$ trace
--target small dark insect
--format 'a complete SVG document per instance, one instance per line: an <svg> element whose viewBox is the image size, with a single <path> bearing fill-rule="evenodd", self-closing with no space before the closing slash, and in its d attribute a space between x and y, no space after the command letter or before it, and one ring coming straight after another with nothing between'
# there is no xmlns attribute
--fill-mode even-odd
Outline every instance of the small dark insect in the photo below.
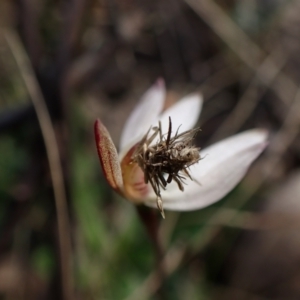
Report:
<svg viewBox="0 0 300 300"><path fill-rule="evenodd" d="M132 159L140 166L144 173L144 179L145 183L150 183L157 197L157 206L164 218L163 204L160 191L161 188L165 190L167 185L171 183L173 179L177 184L180 190L183 191L186 177L188 177L193 180L188 170L190 166L196 163L201 159L198 148L192 145L195 136L200 129L201 128L197 128L180 133L178 128L175 135L171 138L172 130L172 124L170 116L169 119L169 126L167 134L162 134L161 124L159 121L159 126L152 128L155 131L149 137L150 128L139 144L134 153ZM159 135L158 141L154 145L152 141Z"/></svg>

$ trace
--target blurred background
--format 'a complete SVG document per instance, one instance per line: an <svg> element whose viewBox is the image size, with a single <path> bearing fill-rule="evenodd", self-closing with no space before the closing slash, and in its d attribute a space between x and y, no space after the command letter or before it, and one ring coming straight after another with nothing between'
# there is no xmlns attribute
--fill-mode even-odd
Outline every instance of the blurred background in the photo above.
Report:
<svg viewBox="0 0 300 300"><path fill-rule="evenodd" d="M65 300L114 299L138 300L149 299L300 299L300 139L300 93L298 89L300 78L300 0L274 0L223 1L217 0L65 0L0 0L0 299L61 299ZM168 89L167 100L171 104L190 92L201 92L204 97L204 107L198 124L202 129L196 144L202 147L246 129L258 127L270 130L270 143L267 149L253 165L245 178L225 199L203 210L186 213L167 212L166 220L162 221L158 213L149 209L140 211L112 191L104 179L98 160L93 134L93 122L98 116L109 130L116 145L127 117L142 95L158 77L164 78ZM158 262L157 248L148 234L149 226L153 227L164 258Z"/></svg>

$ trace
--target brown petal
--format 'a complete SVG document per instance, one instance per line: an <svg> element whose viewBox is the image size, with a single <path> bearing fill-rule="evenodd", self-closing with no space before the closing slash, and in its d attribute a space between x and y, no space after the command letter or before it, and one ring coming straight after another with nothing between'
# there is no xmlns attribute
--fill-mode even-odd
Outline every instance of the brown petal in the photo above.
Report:
<svg viewBox="0 0 300 300"><path fill-rule="evenodd" d="M109 133L106 128L98 118L94 124L94 128L96 144L101 165L105 176L109 184L116 190L122 194L123 183L122 174L120 165L117 151Z"/></svg>

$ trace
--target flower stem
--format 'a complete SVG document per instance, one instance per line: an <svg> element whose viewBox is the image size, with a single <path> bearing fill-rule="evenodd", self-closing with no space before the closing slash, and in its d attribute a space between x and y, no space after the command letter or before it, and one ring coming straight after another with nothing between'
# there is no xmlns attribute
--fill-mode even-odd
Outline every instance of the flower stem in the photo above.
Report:
<svg viewBox="0 0 300 300"><path fill-rule="evenodd" d="M159 223L161 219L159 215L156 210L143 206L136 206L138 215L140 219L144 225L151 242L154 248L156 259L156 267L157 281L159 281L161 286L166 277L166 273L164 269L163 259L165 252L163 248L162 244L159 238ZM164 299L162 290L157 291L163 300Z"/></svg>

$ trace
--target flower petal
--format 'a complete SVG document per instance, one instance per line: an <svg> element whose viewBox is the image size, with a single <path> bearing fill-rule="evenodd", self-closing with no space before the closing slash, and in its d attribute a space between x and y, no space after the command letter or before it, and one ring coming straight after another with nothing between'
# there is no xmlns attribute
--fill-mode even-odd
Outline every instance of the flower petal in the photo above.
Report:
<svg viewBox="0 0 300 300"><path fill-rule="evenodd" d="M101 165L105 176L108 182L111 186L113 188L122 194L123 182L121 168L119 163L118 154L114 144L111 139L110 135L106 128L98 118L94 124L94 128L96 144Z"/></svg>
<svg viewBox="0 0 300 300"><path fill-rule="evenodd" d="M122 160L121 165L122 172L123 178L123 184L124 188L123 189L125 198L130 201L136 204L140 204L144 202L144 200L152 189L149 184L146 184L144 180L144 173L137 163L133 162L131 157L134 152L136 147L134 147L127 152L127 153Z"/></svg>
<svg viewBox="0 0 300 300"><path fill-rule="evenodd" d="M163 113L159 118L161 122L162 126L162 133L164 134L168 132L169 121L169 117L171 117L172 123L172 131L174 135L180 125L180 132L192 129L198 121L200 113L202 108L203 100L202 95L194 93L189 95L188 95L183 98L178 102L165 111Z"/></svg>
<svg viewBox="0 0 300 300"><path fill-rule="evenodd" d="M155 121L156 121L163 108L165 97L166 92L164 82L162 79L159 79L143 96L140 102L136 107L129 117L124 127L123 131L121 135L120 144L120 153L124 154L125 150L129 150L132 146L142 138L152 125L155 125Z"/></svg>
<svg viewBox="0 0 300 300"><path fill-rule="evenodd" d="M211 146L201 151L202 160L197 164L191 167L192 177L196 180L192 182L187 180L184 192L179 191L178 187L174 185L162 193L162 197L165 209L173 210L186 211L199 209L207 206L221 199L231 190L235 187L245 174L251 164L264 149L267 144L267 131L257 129L255 130L250 130L226 139ZM155 206L153 202L149 202L148 205Z"/></svg>

